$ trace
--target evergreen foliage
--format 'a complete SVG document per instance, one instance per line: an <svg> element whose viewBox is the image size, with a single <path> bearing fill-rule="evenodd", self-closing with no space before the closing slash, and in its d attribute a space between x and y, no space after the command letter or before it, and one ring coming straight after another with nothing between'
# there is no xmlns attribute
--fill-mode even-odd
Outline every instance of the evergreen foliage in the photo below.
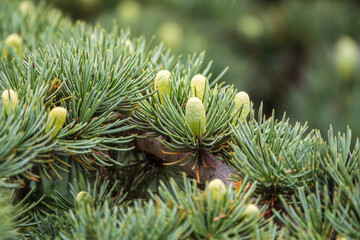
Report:
<svg viewBox="0 0 360 240"><path fill-rule="evenodd" d="M292 126L286 116L279 120L274 115L266 117L261 106L256 117L252 104L237 106L234 100L238 90L220 81L226 70L214 77L211 73L211 63L205 64L204 54L192 54L185 60L175 55L162 44L131 37L128 32L115 28L111 31L84 23L73 23L58 12L41 4L37 5L16 0L6 0L0 11L0 47L4 50L7 36L17 33L23 41L23 53L12 50L3 52L0 61L0 93L12 89L17 95L17 100L0 100L0 212L4 218L0 225L0 238L5 239L254 239L334 239L342 237L349 239L360 239L360 147L359 139L352 140L350 128L346 133L335 136L331 128L326 140L318 130L308 130L306 125L296 124ZM206 78L202 98L196 101L204 108L205 120L202 114L186 115L186 104L191 97L197 96L199 88L192 89L191 79L199 73ZM155 85L156 74L162 70L170 71L169 90L160 91ZM56 107L65 108L60 118L66 117L64 124L58 124L50 112ZM204 179L218 180L230 168L232 173L221 179L227 186L215 182L206 183ZM176 161L168 160L173 156L183 156ZM24 11L32 6L34 14ZM150 144L141 149L141 141Z"/></svg>

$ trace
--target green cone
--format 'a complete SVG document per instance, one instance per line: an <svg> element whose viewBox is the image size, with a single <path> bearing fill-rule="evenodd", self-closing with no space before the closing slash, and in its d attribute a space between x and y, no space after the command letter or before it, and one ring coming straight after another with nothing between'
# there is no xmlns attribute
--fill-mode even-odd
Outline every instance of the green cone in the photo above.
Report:
<svg viewBox="0 0 360 240"><path fill-rule="evenodd" d="M210 181L207 187L210 190L212 199L217 199L220 193L221 197L223 197L225 195L226 191L225 184L219 179L214 179Z"/></svg>
<svg viewBox="0 0 360 240"><path fill-rule="evenodd" d="M66 120L67 112L67 111L65 108L61 107L55 107L55 108L51 110L48 116L49 121L49 125L47 125L45 132L48 133L53 127L54 129L50 136L53 138L56 136L63 126Z"/></svg>
<svg viewBox="0 0 360 240"><path fill-rule="evenodd" d="M21 36L16 33L14 33L10 35L5 39L4 44L3 53L5 57L10 57L10 49L12 49L16 52L18 56L22 56L23 54L23 42Z"/></svg>
<svg viewBox="0 0 360 240"><path fill-rule="evenodd" d="M194 136L198 136L205 133L206 129L206 119L205 110L203 104L199 98L195 97L191 97L188 101L186 105L186 114L185 112L186 121L190 127ZM199 121L201 125L201 129L199 129Z"/></svg>
<svg viewBox="0 0 360 240"><path fill-rule="evenodd" d="M198 74L199 75L195 75L192 79L191 82L192 96L198 97L201 100L203 100L204 92L205 94L206 83L207 79L202 75ZM196 88L196 92L195 90Z"/></svg>
<svg viewBox="0 0 360 240"><path fill-rule="evenodd" d="M12 111L13 113L18 102L18 96L16 92L14 90L10 89L11 90L5 90L2 94L2 96L1 96L4 102L5 107L7 115L11 114L10 113L10 102L11 100Z"/></svg>
<svg viewBox="0 0 360 240"><path fill-rule="evenodd" d="M93 199L89 193L85 191L82 191L78 193L76 199L78 205L81 205L79 204L84 203L91 206L92 208L94 204Z"/></svg>
<svg viewBox="0 0 360 240"><path fill-rule="evenodd" d="M160 101L163 103L164 102L163 99L166 92L169 96L170 94L170 78L171 74L169 71L165 70L162 70L158 72L155 78L155 89L157 90L160 97Z"/></svg>
<svg viewBox="0 0 360 240"><path fill-rule="evenodd" d="M250 99L247 93L243 91L236 94L234 99L235 105L232 115L235 114L236 111L243 106L240 116L240 120L243 122L246 118L248 114L250 111ZM237 117L235 117L233 121L233 123L235 123L237 119Z"/></svg>

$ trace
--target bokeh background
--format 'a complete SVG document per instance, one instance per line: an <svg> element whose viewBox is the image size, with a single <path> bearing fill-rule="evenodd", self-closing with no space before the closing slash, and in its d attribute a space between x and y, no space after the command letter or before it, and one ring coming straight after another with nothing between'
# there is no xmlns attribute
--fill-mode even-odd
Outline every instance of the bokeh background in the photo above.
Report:
<svg viewBox="0 0 360 240"><path fill-rule="evenodd" d="M49 3L61 9L73 18L99 23L107 29L112 29L115 24L123 28L129 28L134 36L144 35L148 40L156 35L155 41L162 41L176 53L180 53L184 56L191 53L206 51L206 60L214 60L212 72L219 75L228 65L229 69L223 79L228 83L233 84L240 90L244 90L248 92L257 109L262 101L265 113L270 114L275 107L277 117L281 117L285 111L292 121L308 122L311 128L319 128L325 136L331 123L335 131L345 131L348 124L351 128L354 136L360 136L360 68L359 51L360 29L360 5L357 1L291 0L237 0L124 0L48 0Z"/></svg>

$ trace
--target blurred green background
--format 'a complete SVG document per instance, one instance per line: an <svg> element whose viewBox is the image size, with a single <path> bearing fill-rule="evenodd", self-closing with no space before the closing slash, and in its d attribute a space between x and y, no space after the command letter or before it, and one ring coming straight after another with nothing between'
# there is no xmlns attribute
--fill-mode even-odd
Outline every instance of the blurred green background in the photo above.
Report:
<svg viewBox="0 0 360 240"><path fill-rule="evenodd" d="M281 117L285 110L291 119L303 122L308 121L311 128L319 128L325 136L331 123L336 131L344 131L348 124L352 129L353 135L360 136L360 81L359 74L360 6L357 1L293 0L237 0L140 0L136 1L104 0L47 0L73 18L99 23L107 29L113 28L114 23L123 28L130 28L134 36L143 35L148 39L156 35L156 41L162 41L176 53L187 54L206 50L207 60L214 60L213 73L218 75L226 66L230 67L223 80L230 84L234 84L237 88L248 92L256 108L263 102L266 114L270 114L275 107L277 116Z"/></svg>

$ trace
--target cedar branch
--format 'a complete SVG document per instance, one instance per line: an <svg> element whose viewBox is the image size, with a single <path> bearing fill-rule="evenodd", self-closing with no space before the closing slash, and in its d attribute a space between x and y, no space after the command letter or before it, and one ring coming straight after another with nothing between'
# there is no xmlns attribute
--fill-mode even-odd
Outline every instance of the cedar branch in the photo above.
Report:
<svg viewBox="0 0 360 240"><path fill-rule="evenodd" d="M206 156L214 167L209 166L205 167L198 163L199 177L201 181L210 181L217 178L223 181L227 185L233 184L228 179L231 173L235 175L233 168L225 163L223 161L212 154ZM161 135L160 137L154 138L135 138L135 144L136 148L140 150L145 152L150 153L161 159L165 162L172 163L186 157L190 153L178 154L169 154L163 153L170 151L157 139L162 139ZM181 169L190 176L196 178L196 172L193 168L194 164L194 160L192 160L184 166L177 164L174 165Z"/></svg>

